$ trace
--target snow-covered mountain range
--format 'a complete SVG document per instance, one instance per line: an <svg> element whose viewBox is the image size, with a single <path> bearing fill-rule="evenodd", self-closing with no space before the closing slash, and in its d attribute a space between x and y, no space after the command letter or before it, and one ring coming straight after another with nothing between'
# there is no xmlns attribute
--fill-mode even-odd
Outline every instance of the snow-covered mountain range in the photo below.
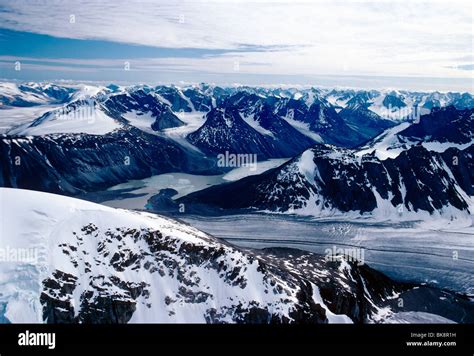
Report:
<svg viewBox="0 0 474 356"><path fill-rule="evenodd" d="M258 160L295 157L316 144L325 144L354 149L364 145L367 153L377 144L377 155L382 154L380 149L392 135L383 140L378 136L399 130L440 106L453 105L447 115L456 116L453 110L473 108L473 96L468 93L424 93L400 91L305 89L290 88L234 87L223 88L204 84L181 87L137 85L133 86L35 83L0 83L0 120L4 131L0 138L0 151L2 156L0 185L71 194L76 194L99 189L125 181L173 171L197 174L213 174L225 172L228 168L216 165L217 156L226 152L237 154L256 154ZM460 129L455 132L468 137L461 148L469 144L470 131L462 133Z"/></svg>
<svg viewBox="0 0 474 356"><path fill-rule="evenodd" d="M22 84L2 83L4 108L0 112L3 117L18 110L16 106L41 104L55 107L38 117L29 117L12 125L0 139L0 185L74 195L105 188L132 179L139 179L167 172L182 172L196 174L221 174L230 168L217 165L217 157L223 153L256 155L258 160L272 158L295 157L280 168L230 184L211 188L183 198L182 202L203 203L226 208L256 208L260 210L303 212L315 215L356 212L395 216L401 212L449 213L459 211L472 212L473 178L472 142L474 138L472 96L467 93L423 93L400 91L300 89L278 89L239 87L221 88L204 84L188 87L139 85L130 87L77 85L68 86L28 83Z"/></svg>

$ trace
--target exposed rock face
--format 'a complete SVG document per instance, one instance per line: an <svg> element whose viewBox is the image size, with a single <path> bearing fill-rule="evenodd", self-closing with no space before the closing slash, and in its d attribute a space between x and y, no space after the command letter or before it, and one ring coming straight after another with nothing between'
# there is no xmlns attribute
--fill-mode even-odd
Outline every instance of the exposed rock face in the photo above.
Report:
<svg viewBox="0 0 474 356"><path fill-rule="evenodd" d="M328 102L320 98L316 98L306 103L304 101L291 99L287 100L282 100L276 104L276 113L280 116L295 120L302 123L307 124L310 131L319 135L325 143L346 147L354 147L364 142L368 139L355 128L349 126Z"/></svg>
<svg viewBox="0 0 474 356"><path fill-rule="evenodd" d="M74 195L106 188L130 179L138 179L172 171L206 174L222 173L223 169L216 169L217 155L226 153L257 155L258 159L295 157L318 142L343 147L356 147L393 125L395 121L380 117L381 96L408 99L420 106L430 100L437 100L444 105L450 104L454 106L433 109L432 113L398 134L399 147L420 143L440 144L455 143L467 146L472 138L472 96L467 93L398 93L387 95L377 91L326 91L312 88L299 91L294 89L238 88L220 88L203 84L182 89L174 86L145 86L121 87L114 85L97 88L68 87L30 83L19 85L11 83L0 83L0 95L6 106L52 104L65 103L63 107L48 111L39 117L9 130L7 135L0 137L0 186L33 189ZM461 187L467 192L473 190L465 163L452 169ZM68 114L88 112L91 108L91 122ZM185 115L200 117L207 114L207 120L202 126ZM177 136L167 135L170 130L183 128L187 135ZM455 159L465 160L466 155Z"/></svg>
<svg viewBox="0 0 474 356"><path fill-rule="evenodd" d="M187 112L191 112L193 109L192 104L187 97L185 97L181 90L175 87L159 86L153 90L158 94L165 99L170 106L173 112L178 112L182 111Z"/></svg>
<svg viewBox="0 0 474 356"><path fill-rule="evenodd" d="M399 318L419 311L458 322L472 322L474 305L467 297L429 287L398 283L364 265L362 260L347 260L340 255L324 256L293 249L277 248L260 250L239 248L180 222L157 215L110 208L68 197L24 190L0 188L3 209L1 217L9 223L4 225L4 235L0 242L0 249L15 242L17 248L34 248L38 255L32 260L1 264L3 289L0 319L9 322L86 323L142 323L157 322L222 323L355 323L381 322L394 313L403 313ZM405 307L395 302L401 295L406 302Z"/></svg>
<svg viewBox="0 0 474 356"><path fill-rule="evenodd" d="M393 93L392 93L385 96L382 103L384 107L389 108L399 108L406 107L406 105L404 101L403 100L404 98L397 95Z"/></svg>

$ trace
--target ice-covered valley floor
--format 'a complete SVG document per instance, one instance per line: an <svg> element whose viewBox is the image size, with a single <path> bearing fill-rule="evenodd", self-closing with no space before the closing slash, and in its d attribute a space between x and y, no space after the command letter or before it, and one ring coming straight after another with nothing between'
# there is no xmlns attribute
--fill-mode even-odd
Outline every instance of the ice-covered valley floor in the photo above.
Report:
<svg viewBox="0 0 474 356"><path fill-rule="evenodd" d="M320 219L279 214L245 214L215 217L183 216L181 219L202 230L240 246L258 248L281 246L292 247L323 254L327 249L356 247L363 249L365 263L395 279L420 283L428 283L439 287L474 295L474 231L471 223L465 221L451 227L444 222L373 222L361 220L347 221L342 220Z"/></svg>

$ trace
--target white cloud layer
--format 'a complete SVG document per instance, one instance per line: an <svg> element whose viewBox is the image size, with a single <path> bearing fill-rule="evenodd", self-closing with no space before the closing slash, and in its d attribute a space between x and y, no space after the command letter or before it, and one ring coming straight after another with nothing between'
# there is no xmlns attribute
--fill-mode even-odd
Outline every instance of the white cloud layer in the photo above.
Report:
<svg viewBox="0 0 474 356"><path fill-rule="evenodd" d="M246 73L312 75L319 74L422 76L457 78L472 76L472 71L460 69L472 64L473 42L473 6L471 1L340 1L275 1L130 1L118 0L100 1L31 0L19 1L2 0L1 5L6 11L0 11L0 27L75 39L97 39L136 44L175 48L203 48L236 50L240 48L259 48L259 51L232 52L222 56L202 58L161 59L148 64L164 64L192 70L223 73L235 71L235 63L239 61L239 70ZM70 24L70 15L75 15L75 23Z"/></svg>

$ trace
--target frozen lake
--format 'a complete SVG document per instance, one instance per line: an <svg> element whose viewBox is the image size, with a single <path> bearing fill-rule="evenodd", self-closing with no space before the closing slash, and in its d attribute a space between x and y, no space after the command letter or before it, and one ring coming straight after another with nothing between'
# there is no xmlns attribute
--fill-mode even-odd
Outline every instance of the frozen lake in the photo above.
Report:
<svg viewBox="0 0 474 356"><path fill-rule="evenodd" d="M133 180L111 187L105 191L92 193L83 197L86 199L101 203L105 205L117 208L136 209L145 209L149 199L163 189L173 189L177 191L177 194L173 196L173 199L207 188L211 186L237 180L247 176L260 174L270 169L277 167L286 162L288 158L270 160L258 162L255 167L245 166L235 168L224 174L208 176L187 174L178 172L162 174L143 179Z"/></svg>

